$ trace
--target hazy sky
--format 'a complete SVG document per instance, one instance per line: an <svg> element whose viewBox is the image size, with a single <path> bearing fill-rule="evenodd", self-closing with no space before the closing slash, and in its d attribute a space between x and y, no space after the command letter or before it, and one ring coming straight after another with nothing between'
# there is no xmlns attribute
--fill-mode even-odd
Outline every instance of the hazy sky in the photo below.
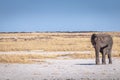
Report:
<svg viewBox="0 0 120 80"><path fill-rule="evenodd" d="M12 32L20 31L18 32L25 31L120 31L120 0L0 0L0 32Z"/></svg>

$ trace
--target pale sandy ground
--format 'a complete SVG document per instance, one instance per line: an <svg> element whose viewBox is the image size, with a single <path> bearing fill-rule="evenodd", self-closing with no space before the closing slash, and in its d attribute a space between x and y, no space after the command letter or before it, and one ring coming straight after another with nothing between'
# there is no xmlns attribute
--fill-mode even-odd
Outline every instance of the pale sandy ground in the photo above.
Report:
<svg viewBox="0 0 120 80"><path fill-rule="evenodd" d="M120 80L120 58L113 58L113 64L99 65L95 65L95 63L94 59L66 59L66 60L59 58L61 59L46 59L45 62L41 63L27 64L12 64L4 63L6 64L0 63L0 80Z"/></svg>

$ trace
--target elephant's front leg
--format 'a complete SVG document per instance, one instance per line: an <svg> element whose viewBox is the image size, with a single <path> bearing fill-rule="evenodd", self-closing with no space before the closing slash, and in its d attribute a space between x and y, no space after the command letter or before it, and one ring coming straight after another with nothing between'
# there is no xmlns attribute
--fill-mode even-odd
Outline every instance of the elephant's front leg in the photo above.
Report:
<svg viewBox="0 0 120 80"><path fill-rule="evenodd" d="M111 50L110 49L108 54L109 64L112 64L111 54Z"/></svg>
<svg viewBox="0 0 120 80"><path fill-rule="evenodd" d="M104 52L102 54L102 64L106 64L106 56Z"/></svg>
<svg viewBox="0 0 120 80"><path fill-rule="evenodd" d="M97 48L96 46L95 50L96 60L96 64L99 65L100 64L99 55L100 48Z"/></svg>
<svg viewBox="0 0 120 80"><path fill-rule="evenodd" d="M101 48L102 58L102 64L106 64L106 56L108 49L106 48L102 49Z"/></svg>

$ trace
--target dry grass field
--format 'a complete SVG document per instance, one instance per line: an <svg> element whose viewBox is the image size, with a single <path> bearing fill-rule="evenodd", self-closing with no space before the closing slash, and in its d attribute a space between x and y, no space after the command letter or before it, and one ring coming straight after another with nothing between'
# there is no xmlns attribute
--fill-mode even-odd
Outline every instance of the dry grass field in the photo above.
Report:
<svg viewBox="0 0 120 80"><path fill-rule="evenodd" d="M77 33L12 33L8 34L0 34L0 51L25 51L34 50L51 51L76 51L91 50L92 48L90 41L90 36L87 35L89 34Z"/></svg>
<svg viewBox="0 0 120 80"><path fill-rule="evenodd" d="M72 55L74 54L64 55L52 55L48 56L36 55L35 54L33 55L27 54L29 55L8 55L0 54L0 62L18 62L23 63L30 62L30 60L28 59L35 58L41 58L39 59L48 58L55 58L59 56L69 56L73 58L93 58L94 56L94 49L91 44L90 39L91 35L94 33L105 33L110 34L113 38L114 43L113 48L112 54L113 53L114 53L113 56L118 57L120 56L120 32L86 32L82 33L0 33L0 52L13 51L30 51L34 50L47 51L51 52L52 51L93 51L93 54L77 54L79 53ZM12 56L12 60L11 58Z"/></svg>

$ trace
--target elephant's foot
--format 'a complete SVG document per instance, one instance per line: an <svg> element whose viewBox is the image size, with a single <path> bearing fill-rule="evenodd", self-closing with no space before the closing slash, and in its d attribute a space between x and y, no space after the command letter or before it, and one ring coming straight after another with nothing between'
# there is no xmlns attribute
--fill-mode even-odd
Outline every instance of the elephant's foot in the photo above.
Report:
<svg viewBox="0 0 120 80"><path fill-rule="evenodd" d="M109 64L112 64L112 62L109 62Z"/></svg>
<svg viewBox="0 0 120 80"><path fill-rule="evenodd" d="M107 64L105 63L107 62L102 62L103 65Z"/></svg>
<svg viewBox="0 0 120 80"><path fill-rule="evenodd" d="M100 65L100 62L96 62L96 65Z"/></svg>

